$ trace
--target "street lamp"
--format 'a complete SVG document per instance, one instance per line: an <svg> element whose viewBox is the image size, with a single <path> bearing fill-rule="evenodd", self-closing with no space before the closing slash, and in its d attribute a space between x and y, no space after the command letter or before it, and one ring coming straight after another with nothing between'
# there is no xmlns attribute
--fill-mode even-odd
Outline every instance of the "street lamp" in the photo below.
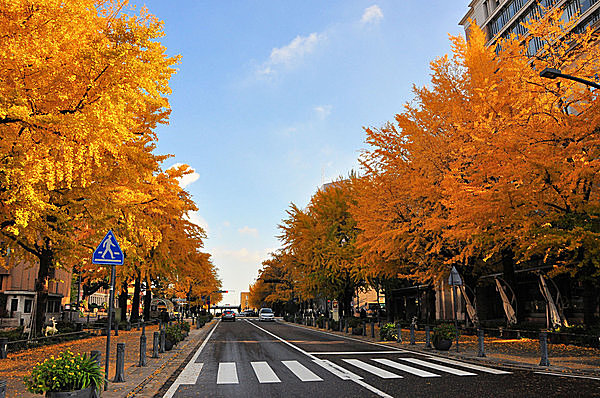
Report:
<svg viewBox="0 0 600 398"><path fill-rule="evenodd" d="M546 78L551 79L555 79L559 77L571 80L596 88L600 88L600 85L594 82L577 77L570 75L561 73L561 71L557 69L553 68L545 68L540 72L540 76Z"/></svg>

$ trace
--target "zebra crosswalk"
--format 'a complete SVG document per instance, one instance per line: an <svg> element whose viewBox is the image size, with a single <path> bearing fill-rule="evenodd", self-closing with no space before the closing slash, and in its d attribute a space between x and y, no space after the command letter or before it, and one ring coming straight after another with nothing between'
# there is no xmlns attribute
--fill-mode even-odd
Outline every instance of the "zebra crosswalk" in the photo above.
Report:
<svg viewBox="0 0 600 398"><path fill-rule="evenodd" d="M304 382L322 382L327 374L343 380L361 380L366 375L374 376L384 379L401 379L408 375L423 378L437 378L443 375L464 376L478 376L474 371L498 375L511 373L506 371L445 358L429 356L422 359L410 357L357 359L353 358L340 358L339 363L323 359L315 359L302 363L297 360L287 360L270 362L264 361L253 361L249 363L220 362L216 370L216 384L223 385L239 384L243 382L257 382L261 384L278 383L289 380L290 373L294 376L293 380ZM199 363L195 368L197 372L194 382L191 372L187 372L185 376L185 384L201 381L206 384L212 382L207 378L214 377L214 370L202 378L202 372L206 367ZM250 372L239 372L239 368L244 366L253 370ZM240 375L244 376L243 381Z"/></svg>

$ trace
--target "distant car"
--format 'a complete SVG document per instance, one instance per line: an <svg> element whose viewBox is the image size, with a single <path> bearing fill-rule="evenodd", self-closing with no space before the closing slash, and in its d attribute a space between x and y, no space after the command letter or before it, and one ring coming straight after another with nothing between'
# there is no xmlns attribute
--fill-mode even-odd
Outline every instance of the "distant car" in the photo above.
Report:
<svg viewBox="0 0 600 398"><path fill-rule="evenodd" d="M258 319L260 321L274 321L274 314L272 309L270 308L261 308L259 312Z"/></svg>
<svg viewBox="0 0 600 398"><path fill-rule="evenodd" d="M235 312L230 310L226 310L222 313L221 318L221 320L224 321L231 321L235 322Z"/></svg>
<svg viewBox="0 0 600 398"><path fill-rule="evenodd" d="M255 317L257 315L255 311L251 310L244 310L240 315L240 316L249 317Z"/></svg>

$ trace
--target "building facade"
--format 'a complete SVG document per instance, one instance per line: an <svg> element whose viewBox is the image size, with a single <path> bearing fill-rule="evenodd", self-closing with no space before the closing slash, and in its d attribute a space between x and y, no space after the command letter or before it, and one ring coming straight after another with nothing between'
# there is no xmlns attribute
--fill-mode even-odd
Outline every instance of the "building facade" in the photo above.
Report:
<svg viewBox="0 0 600 398"><path fill-rule="evenodd" d="M39 267L38 265L22 261L9 268L9 259L5 257L3 266L0 266L0 327L28 326L35 306L35 283ZM54 277L49 281L47 286L49 294L46 311L46 320L52 317L59 319L62 306L70 301L71 279L72 275L70 271L57 269Z"/></svg>
<svg viewBox="0 0 600 398"><path fill-rule="evenodd" d="M471 24L476 24L483 30L490 45L502 38L507 38L514 34L518 36L525 36L527 32L522 23L542 15L545 11L554 7L562 7L565 12L564 17L570 19L577 15L577 22L574 31L582 31L589 27L596 28L600 21L600 0L471 0L468 11L459 24L464 27L467 34ZM537 53L544 43L538 40L533 40L530 44L529 52L533 54Z"/></svg>
<svg viewBox="0 0 600 398"><path fill-rule="evenodd" d="M250 309L249 296L249 292L241 292L240 295L240 306L242 310L243 311L249 309Z"/></svg>

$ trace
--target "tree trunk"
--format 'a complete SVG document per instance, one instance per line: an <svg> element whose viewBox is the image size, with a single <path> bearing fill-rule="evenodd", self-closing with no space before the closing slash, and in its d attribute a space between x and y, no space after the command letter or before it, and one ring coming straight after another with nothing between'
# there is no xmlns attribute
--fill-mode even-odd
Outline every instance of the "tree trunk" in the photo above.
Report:
<svg viewBox="0 0 600 398"><path fill-rule="evenodd" d="M132 300L132 309L130 318L131 322L136 322L140 319L139 309L141 289L141 278L138 270L135 280L134 287L134 292Z"/></svg>
<svg viewBox="0 0 600 398"><path fill-rule="evenodd" d="M39 257L39 268L35 286L35 290L37 298L35 318L34 336L40 336L45 322L45 315L47 310L48 296L48 282L50 277L54 276L53 259L53 251L47 248L48 244L46 244L46 247L42 249Z"/></svg>
<svg viewBox="0 0 600 398"><path fill-rule="evenodd" d="M150 286L149 278L146 278L145 285L144 305L143 310L144 318L145 322L150 320L150 309L152 298L152 296Z"/></svg>
<svg viewBox="0 0 600 398"><path fill-rule="evenodd" d="M120 317L119 321L122 322L126 322L127 320L127 305L128 291L127 287L128 285L126 281L124 281L121 286L121 290L118 299L119 308L121 309L120 313Z"/></svg>
<svg viewBox="0 0 600 398"><path fill-rule="evenodd" d="M584 324L588 328L596 324L596 318L595 314L598 303L597 298L597 290L593 280L589 278L585 278L582 282L584 290L583 294L583 298Z"/></svg>

